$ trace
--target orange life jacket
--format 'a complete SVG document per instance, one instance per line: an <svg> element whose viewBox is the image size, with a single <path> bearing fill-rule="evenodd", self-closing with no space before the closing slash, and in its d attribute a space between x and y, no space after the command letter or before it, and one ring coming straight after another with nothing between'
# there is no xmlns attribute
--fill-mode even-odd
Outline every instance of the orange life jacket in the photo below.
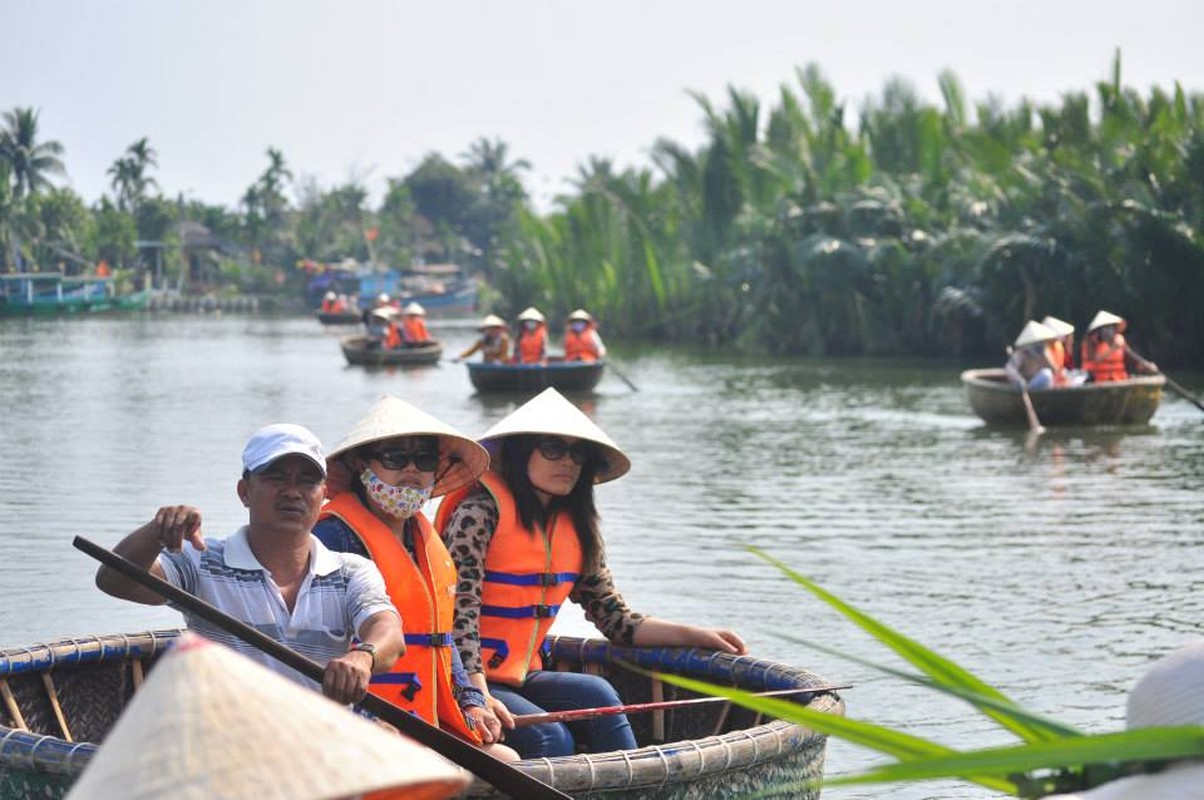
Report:
<svg viewBox="0 0 1204 800"><path fill-rule="evenodd" d="M546 350L546 326L541 323L533 331L529 331L524 328L520 331L516 346L516 357L519 363L540 363L545 360Z"/></svg>
<svg viewBox="0 0 1204 800"><path fill-rule="evenodd" d="M580 577L584 556L570 515L557 513L545 529L534 531L522 526L512 494L498 473L488 469L479 480L498 506L498 521L485 558L479 626L480 643L488 680L518 686L524 683L529 672L542 668L541 646L559 610ZM454 510L476 485L451 492L441 503L436 516L436 528L444 530ZM493 650L492 655L485 659L485 650Z"/></svg>
<svg viewBox="0 0 1204 800"><path fill-rule="evenodd" d="M396 323L390 322L387 327L384 345L385 349L396 349L402 346L403 339L400 330Z"/></svg>
<svg viewBox="0 0 1204 800"><path fill-rule="evenodd" d="M1126 380L1128 375L1125 363L1125 340L1122 333L1116 333L1111 342L1105 342L1090 334L1082 344L1082 367L1089 372L1093 382L1100 383Z"/></svg>
<svg viewBox="0 0 1204 800"><path fill-rule="evenodd" d="M335 301L323 298L320 310L325 313L333 312L334 308L334 303Z"/></svg>
<svg viewBox="0 0 1204 800"><path fill-rule="evenodd" d="M580 332L574 331L571 327L565 330L564 339L565 361L574 360L592 362L596 361L599 357L596 338L592 327L588 326Z"/></svg>
<svg viewBox="0 0 1204 800"><path fill-rule="evenodd" d="M419 316L411 316L404 319L404 337L407 342L418 343L429 342L431 338L428 331L424 320Z"/></svg>
<svg viewBox="0 0 1204 800"><path fill-rule="evenodd" d="M389 596L402 618L406 650L389 672L372 676L369 688L372 693L416 714L432 725L438 725L469 741L481 744L481 735L468 726L453 689L452 680L452 655L456 570L443 543L422 513L415 516L417 562L387 526L362 504L354 492L348 491L339 494L322 509L319 518L336 517L348 525L364 544L384 578Z"/></svg>

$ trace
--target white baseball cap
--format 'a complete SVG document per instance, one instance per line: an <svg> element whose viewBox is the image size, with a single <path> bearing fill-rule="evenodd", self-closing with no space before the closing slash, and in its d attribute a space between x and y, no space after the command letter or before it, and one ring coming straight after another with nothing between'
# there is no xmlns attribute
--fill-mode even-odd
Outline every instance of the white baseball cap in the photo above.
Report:
<svg viewBox="0 0 1204 800"><path fill-rule="evenodd" d="M242 460L244 471L257 473L281 457L297 454L307 457L318 467L324 477L326 473L326 464L319 439L309 429L294 424L278 423L265 426L256 431L247 442L242 453Z"/></svg>

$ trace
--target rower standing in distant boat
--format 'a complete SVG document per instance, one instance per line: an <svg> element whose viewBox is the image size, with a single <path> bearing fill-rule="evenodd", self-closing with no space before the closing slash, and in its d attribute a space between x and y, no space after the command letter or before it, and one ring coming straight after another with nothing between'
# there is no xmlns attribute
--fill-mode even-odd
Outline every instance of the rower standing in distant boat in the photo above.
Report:
<svg viewBox="0 0 1204 800"><path fill-rule="evenodd" d="M565 361L578 361L593 362L606 358L606 347L598 333L596 323L593 317L583 309L577 309L568 316L564 337Z"/></svg>
<svg viewBox="0 0 1204 800"><path fill-rule="evenodd" d="M1022 330L1015 341L1004 369L1013 382L1034 390L1052 388L1064 382L1063 371L1058 358L1050 346L1058 337L1057 333L1038 322L1030 320Z"/></svg>
<svg viewBox="0 0 1204 800"><path fill-rule="evenodd" d="M481 332L480 336L474 344L459 354L456 360L461 360L471 356L479 351L482 355L482 363L503 363L508 360L510 353L510 340L504 320L493 314L489 314L481 320L477 328Z"/></svg>
<svg viewBox="0 0 1204 800"><path fill-rule="evenodd" d="M547 331L545 316L534 307L528 307L518 316L519 330L515 344L514 360L518 363L527 364L546 364Z"/></svg>

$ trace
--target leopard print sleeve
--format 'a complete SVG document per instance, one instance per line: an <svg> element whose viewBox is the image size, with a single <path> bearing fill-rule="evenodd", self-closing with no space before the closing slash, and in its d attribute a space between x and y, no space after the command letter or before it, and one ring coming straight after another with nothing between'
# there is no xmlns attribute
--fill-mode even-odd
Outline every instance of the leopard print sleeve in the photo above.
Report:
<svg viewBox="0 0 1204 800"><path fill-rule="evenodd" d="M632 644L636 630L645 617L629 608L614 584L612 573L607 565L604 551L600 547L591 566L583 574L574 587L570 599L582 606L586 617L611 642L628 645Z"/></svg>
<svg viewBox="0 0 1204 800"><path fill-rule="evenodd" d="M483 489L469 494L453 512L442 534L457 569L457 579L453 635L465 669L470 674L485 672L480 652L479 618L482 598L484 564L489 545L498 523L498 511L494 499Z"/></svg>

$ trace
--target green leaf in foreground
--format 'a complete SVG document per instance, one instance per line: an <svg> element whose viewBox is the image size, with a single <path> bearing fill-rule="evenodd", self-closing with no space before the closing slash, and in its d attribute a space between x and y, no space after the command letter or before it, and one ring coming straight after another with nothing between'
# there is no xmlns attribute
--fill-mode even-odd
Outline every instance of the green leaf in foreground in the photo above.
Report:
<svg viewBox="0 0 1204 800"><path fill-rule="evenodd" d="M1006 707L1020 708L1015 702L965 669L846 603L774 557L755 547L748 547L751 552L779 569L787 576L841 613L930 677L939 685L990 698ZM1026 742L1048 741L1060 738L1068 733L1058 733L1043 725L1034 725L996 706L991 708L979 706L981 711ZM1079 735L1078 731L1066 726L1071 735Z"/></svg>

